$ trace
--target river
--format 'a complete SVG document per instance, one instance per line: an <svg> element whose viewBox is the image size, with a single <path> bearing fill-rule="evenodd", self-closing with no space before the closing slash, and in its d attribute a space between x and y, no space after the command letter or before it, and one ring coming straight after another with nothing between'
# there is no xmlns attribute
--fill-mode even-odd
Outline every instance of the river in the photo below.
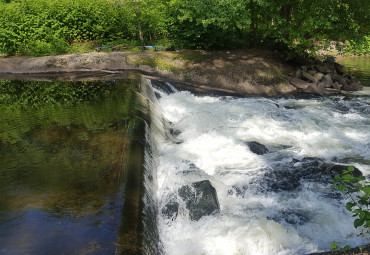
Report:
<svg viewBox="0 0 370 255"><path fill-rule="evenodd" d="M47 82L1 81L0 106L0 254L159 254L304 254L329 250L333 241L356 246L369 243L368 239L357 236L359 229L354 229L351 214L344 209L348 198L331 188L333 173L326 170L335 163L344 167L354 165L366 176L370 174L370 95L365 93L348 97L283 96L272 98L251 97L245 98L204 95L178 90L170 84L147 80L129 79L120 81L74 82ZM194 220L180 191L184 186L208 179L217 194L219 210ZM266 151L261 154L253 153L249 146L252 141L264 144ZM165 212L168 205L175 202L178 206L175 217L168 218Z"/></svg>
<svg viewBox="0 0 370 255"><path fill-rule="evenodd" d="M63 82L0 81L0 254L118 254L142 248L136 235L141 235L140 224L131 224L140 221L134 211L139 211L135 198L137 193L141 195L138 175L143 175L143 145L145 141L145 122L136 118L135 107L135 97L139 81L129 79L118 82L110 81L84 82L86 81Z"/></svg>
<svg viewBox="0 0 370 255"><path fill-rule="evenodd" d="M182 142L158 141L159 164L158 169L158 189L159 211L167 211L168 205L179 204L175 217L170 218L164 213L159 216L161 237L166 254L305 254L321 251L328 251L333 240L353 247L369 243L368 239L356 236L360 230L353 228L353 220L350 213L345 210L345 203L350 199L331 189L333 176L324 170L326 164L356 165L366 176L370 173L370 100L369 95L347 98L342 96L302 98L291 96L275 98L250 98L216 97L195 95L187 91L179 91L167 84L165 91L159 87L156 91L164 117L171 123L177 137ZM189 208L181 193L181 188L186 185L208 179L216 190L221 211L195 220L191 220ZM255 141L267 146L268 152L260 156L252 152L247 145Z"/></svg>
<svg viewBox="0 0 370 255"><path fill-rule="evenodd" d="M363 56L359 57L354 57L342 58L337 61L342 64L346 67L346 72L356 76L361 82L364 86L370 87L370 57L368 56Z"/></svg>

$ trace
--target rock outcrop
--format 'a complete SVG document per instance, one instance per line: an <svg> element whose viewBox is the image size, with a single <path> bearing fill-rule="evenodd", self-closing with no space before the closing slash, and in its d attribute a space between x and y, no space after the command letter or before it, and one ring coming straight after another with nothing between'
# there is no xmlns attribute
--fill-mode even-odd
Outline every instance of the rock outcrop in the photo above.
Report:
<svg viewBox="0 0 370 255"><path fill-rule="evenodd" d="M330 92L356 91L364 89L363 87L357 79L353 76L344 73L344 66L340 64L335 62L332 58L328 58L323 62L307 60L307 64L302 66L291 75L289 80L290 84L294 86L302 92L309 93L314 93L324 95Z"/></svg>

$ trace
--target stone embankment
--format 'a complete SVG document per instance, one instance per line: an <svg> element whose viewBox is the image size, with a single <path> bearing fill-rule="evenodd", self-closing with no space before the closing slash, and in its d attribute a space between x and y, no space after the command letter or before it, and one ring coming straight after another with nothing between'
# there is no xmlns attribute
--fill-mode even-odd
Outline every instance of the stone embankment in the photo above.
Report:
<svg viewBox="0 0 370 255"><path fill-rule="evenodd" d="M334 58L328 58L325 62L313 61L307 61L306 65L303 65L290 75L289 82L303 92L310 93L317 93L323 95L328 94L331 92L345 92L362 90L363 88L359 81L356 77L346 74L345 75L344 66L338 63L334 62Z"/></svg>
<svg viewBox="0 0 370 255"><path fill-rule="evenodd" d="M279 54L263 49L240 49L242 50L214 51L210 52L183 50L179 52L154 51L138 52L109 52L61 55L30 58L26 57L18 57L0 58L0 79L31 79L35 80L50 79L64 80L89 79L118 79L126 72L135 72L150 76L154 79L160 79L185 88L210 93L216 92L240 95L244 96L251 95L273 96L281 94L304 93L314 93L324 95L330 93L345 93L362 89L361 85L355 77L344 74L343 66L334 62L334 57L323 62L306 60L302 65L290 65L283 61ZM295 71L297 66L301 67Z"/></svg>

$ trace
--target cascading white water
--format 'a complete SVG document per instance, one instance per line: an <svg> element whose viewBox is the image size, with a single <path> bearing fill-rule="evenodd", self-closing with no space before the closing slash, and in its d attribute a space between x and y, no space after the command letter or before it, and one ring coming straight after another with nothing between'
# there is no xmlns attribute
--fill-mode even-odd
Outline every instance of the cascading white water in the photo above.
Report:
<svg viewBox="0 0 370 255"><path fill-rule="evenodd" d="M353 228L353 220L344 207L347 198L331 189L330 177L311 170L310 166L325 164L329 162L341 162L355 165L366 175L370 174L370 97L362 97L346 100L342 97L302 99L288 98L242 98L198 96L186 91L178 91L168 84L166 89L155 88L156 94L160 96L159 104L165 117L172 123L182 143L165 140L161 137L157 137L159 161L157 176L158 183L157 194L160 212L171 201L176 201L180 204L176 219L170 219L159 213L159 226L160 236L166 254L305 254L313 252L329 250L332 242L337 241L357 247L370 241L356 235L360 230ZM204 217L197 221L190 220L188 210L183 206L177 191L185 184L208 179L216 189L221 211ZM269 152L262 155L253 154L245 143L255 141L267 146Z"/></svg>

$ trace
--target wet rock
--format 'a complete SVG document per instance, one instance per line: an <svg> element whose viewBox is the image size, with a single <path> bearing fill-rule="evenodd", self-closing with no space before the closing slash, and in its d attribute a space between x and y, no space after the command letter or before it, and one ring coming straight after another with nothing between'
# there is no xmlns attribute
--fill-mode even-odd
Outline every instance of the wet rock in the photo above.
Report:
<svg viewBox="0 0 370 255"><path fill-rule="evenodd" d="M177 136L181 134L181 131L176 129L170 128L169 130L171 135L176 136Z"/></svg>
<svg viewBox="0 0 370 255"><path fill-rule="evenodd" d="M291 171L272 170L272 171L265 173L264 178L264 185L266 186L266 190L271 191L292 191L299 187L300 185L300 180L299 176L295 173Z"/></svg>
<svg viewBox="0 0 370 255"><path fill-rule="evenodd" d="M268 152L269 151L267 147L264 145L260 143L255 141L250 141L252 142L248 142L245 144L249 147L250 151L258 155L262 155Z"/></svg>
<svg viewBox="0 0 370 255"><path fill-rule="evenodd" d="M273 220L279 223L281 223L284 221L289 224L294 225L302 225L310 221L311 217L311 212L303 210L297 209L284 209L273 215L267 217L268 219Z"/></svg>
<svg viewBox="0 0 370 255"><path fill-rule="evenodd" d="M343 170L347 170L348 166L349 165L341 165L338 164L330 166L330 168L329 168L332 174L342 174L342 173ZM352 172L354 177L358 177L363 175L362 173L358 168L354 167L354 171Z"/></svg>
<svg viewBox="0 0 370 255"><path fill-rule="evenodd" d="M211 184L209 180L202 180L204 181L197 182L181 187L178 192L179 196L182 198L186 205L186 207L189 211L190 219L196 221L203 217L214 213L219 211L220 209L217 194L215 188Z"/></svg>
<svg viewBox="0 0 370 255"><path fill-rule="evenodd" d="M182 162L185 163L188 165L188 169L182 171L179 173L185 175L187 174L198 171L202 171L201 169L197 167L194 163L187 160Z"/></svg>
<svg viewBox="0 0 370 255"><path fill-rule="evenodd" d="M330 170L331 164L327 163L323 160L319 158L311 157L307 157L294 164L293 168L294 170L294 174L298 177L296 178L302 179L319 182L332 182L334 175Z"/></svg>
<svg viewBox="0 0 370 255"><path fill-rule="evenodd" d="M169 203L165 205L161 212L162 214L165 218L175 220L178 214L179 205L178 202L172 201L169 202Z"/></svg>

